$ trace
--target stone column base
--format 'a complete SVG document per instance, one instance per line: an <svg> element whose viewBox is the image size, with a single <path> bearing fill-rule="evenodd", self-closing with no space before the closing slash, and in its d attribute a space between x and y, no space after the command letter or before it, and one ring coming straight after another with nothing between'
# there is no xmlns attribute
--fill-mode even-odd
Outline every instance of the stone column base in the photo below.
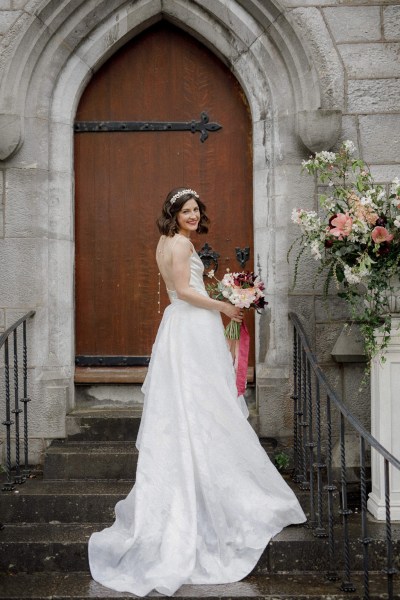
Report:
<svg viewBox="0 0 400 600"><path fill-rule="evenodd" d="M382 364L377 358L373 360L371 368L371 433L387 451L400 460L400 404L399 400L400 380L400 317L392 318L392 326L391 337L385 355L386 361ZM375 518L381 520L385 519L384 459L376 451L372 450L371 455L372 483L372 490L369 496L368 509ZM400 521L400 471L389 465L391 519Z"/></svg>

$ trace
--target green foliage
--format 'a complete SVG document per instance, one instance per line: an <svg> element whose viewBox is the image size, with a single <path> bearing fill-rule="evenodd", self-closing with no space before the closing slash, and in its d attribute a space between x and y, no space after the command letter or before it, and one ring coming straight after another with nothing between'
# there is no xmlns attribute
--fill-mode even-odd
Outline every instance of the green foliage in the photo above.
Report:
<svg viewBox="0 0 400 600"><path fill-rule="evenodd" d="M274 454L274 460L275 464L278 469L278 470L282 471L288 468L290 464L290 457L282 450Z"/></svg>

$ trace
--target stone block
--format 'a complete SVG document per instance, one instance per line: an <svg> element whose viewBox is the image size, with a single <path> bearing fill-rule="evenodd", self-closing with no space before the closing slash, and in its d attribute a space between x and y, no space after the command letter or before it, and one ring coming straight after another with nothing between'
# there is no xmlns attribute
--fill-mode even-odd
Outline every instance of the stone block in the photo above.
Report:
<svg viewBox="0 0 400 600"><path fill-rule="evenodd" d="M333 348L343 328L343 323L339 322L340 323L316 323L315 330L315 339L316 347L315 352L318 363L332 363L333 361L331 354Z"/></svg>
<svg viewBox="0 0 400 600"><path fill-rule="evenodd" d="M12 0L0 0L0 11L8 11L12 9L13 8L12 4L13 4Z"/></svg>
<svg viewBox="0 0 400 600"><path fill-rule="evenodd" d="M361 145L363 159L368 163L372 163L376 164L383 163L400 163L400 120L399 115L368 115L359 117Z"/></svg>
<svg viewBox="0 0 400 600"><path fill-rule="evenodd" d="M0 296L5 306L20 306L27 310L34 308L37 304L46 304L47 300L46 290L43 284L43 279L46 274L45 268L47 253L47 246L44 240L28 238L5 238L2 242L2 251L0 257L0 270L2 274L0 281Z"/></svg>
<svg viewBox="0 0 400 600"><path fill-rule="evenodd" d="M330 295L325 298L321 296L315 297L315 318L317 322L333 322L338 321L342 322L350 318L349 309L347 303L336 295Z"/></svg>
<svg viewBox="0 0 400 600"><path fill-rule="evenodd" d="M47 171L36 169L8 169L6 173L6 197L5 220L5 235L8 237L45 237L48 233L48 175Z"/></svg>
<svg viewBox="0 0 400 600"><path fill-rule="evenodd" d="M380 6L369 6L365 7L357 6L346 6L344 7L331 7L323 9L323 13L334 38L337 43L346 42L369 42L381 40Z"/></svg>
<svg viewBox="0 0 400 600"><path fill-rule="evenodd" d="M295 263L297 254L296 249L290 254L290 275L289 284L292 290L298 294L305 292L309 292L322 293L323 290L324 280L323 274L318 275L318 270L321 262L315 260L310 253L309 248L306 248L302 254L299 262L298 269L296 286L293 289L293 283ZM281 279L280 275L276 275L279 282Z"/></svg>
<svg viewBox="0 0 400 600"><path fill-rule="evenodd" d="M288 15L290 22L294 24L299 37L303 39L306 47L308 47L313 59L313 63L318 73L320 81L321 101L321 105L326 109L341 109L343 105L344 93L344 78L343 67L333 43L320 10L316 7L304 8L294 8Z"/></svg>
<svg viewBox="0 0 400 600"><path fill-rule="evenodd" d="M398 5L384 7L383 10L384 37L387 40L400 40L400 5L396 4Z"/></svg>
<svg viewBox="0 0 400 600"><path fill-rule="evenodd" d="M378 165L370 164L370 169L373 176L376 182L381 183L391 182L396 177L400 177L400 165L396 164Z"/></svg>
<svg viewBox="0 0 400 600"><path fill-rule="evenodd" d="M301 164L302 158L300 158L297 164L290 165L286 164L276 165L274 172L275 211L277 223L282 226L286 223L290 222L292 209L295 208L303 208L306 210L315 210L317 205L316 203L315 186L314 178L302 170ZM281 211L283 206L285 206L285 210ZM304 159L309 158L305 155Z"/></svg>
<svg viewBox="0 0 400 600"><path fill-rule="evenodd" d="M400 43L373 43L371 44L361 43L355 44L343 44L338 47L344 63L348 76L360 79L365 78L391 78L400 76Z"/></svg>
<svg viewBox="0 0 400 600"><path fill-rule="evenodd" d="M5 311L4 309L0 309L0 329L4 331L5 327Z"/></svg>
<svg viewBox="0 0 400 600"><path fill-rule="evenodd" d="M73 133L72 124L68 123L52 122L51 127L50 152L49 163L50 161L50 168L52 172L71 173L73 169Z"/></svg>
<svg viewBox="0 0 400 600"><path fill-rule="evenodd" d="M257 383L258 401L260 424L260 437L286 438L293 434L293 403L290 397L290 388L288 379L271 378L267 380L262 380Z"/></svg>
<svg viewBox="0 0 400 600"><path fill-rule="evenodd" d="M74 341L73 334L74 321L73 306L73 256L74 248L71 240L49 240L48 284L49 326L52 334L49 340L49 351L55 365L70 365L72 360L74 350L73 345Z"/></svg>
<svg viewBox="0 0 400 600"><path fill-rule="evenodd" d="M0 17L0 35L5 35L15 22L20 15L20 11L8 10L1 10Z"/></svg>
<svg viewBox="0 0 400 600"><path fill-rule="evenodd" d="M355 116L349 115L343 115L342 118L341 129L341 133L338 140L332 149L332 151L337 151L344 140L349 140L353 141L357 148L354 157L359 158L358 140L357 121Z"/></svg>
<svg viewBox="0 0 400 600"><path fill-rule="evenodd" d="M347 106L350 113L379 113L399 111L400 79L378 79L376 80L348 80L348 87Z"/></svg>
<svg viewBox="0 0 400 600"><path fill-rule="evenodd" d="M371 431L371 404L370 381L370 376L365 373L365 365L348 364L350 365L344 365L343 376L343 400L355 416L368 431Z"/></svg>
<svg viewBox="0 0 400 600"><path fill-rule="evenodd" d="M54 172L50 172L49 177L48 221L49 232L53 238L64 239L71 240L73 235L73 217L72 213L73 209L73 179L70 173Z"/></svg>

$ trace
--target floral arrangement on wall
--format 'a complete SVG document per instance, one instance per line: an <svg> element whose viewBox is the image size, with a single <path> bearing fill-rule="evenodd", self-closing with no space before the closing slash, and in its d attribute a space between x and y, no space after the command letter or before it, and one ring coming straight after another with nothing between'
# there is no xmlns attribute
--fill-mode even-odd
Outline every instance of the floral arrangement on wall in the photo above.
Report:
<svg viewBox="0 0 400 600"><path fill-rule="evenodd" d="M325 275L324 292L326 297L331 282L335 283L338 293L350 306L352 318L359 323L365 342L365 349L368 361L380 352L382 357L389 341L391 329L391 313L394 309L390 299L399 292L400 256L400 180L396 177L389 186L376 184L368 166L362 160L354 158L356 148L352 141L346 140L336 152L321 151L302 163L303 170L315 177L318 184L323 186L323 193L319 194L319 211L309 211L299 208L293 210L292 219L302 231L289 250L289 255L298 243L299 250L295 262L294 284L295 286L301 257L306 250L320 263L316 276Z"/></svg>

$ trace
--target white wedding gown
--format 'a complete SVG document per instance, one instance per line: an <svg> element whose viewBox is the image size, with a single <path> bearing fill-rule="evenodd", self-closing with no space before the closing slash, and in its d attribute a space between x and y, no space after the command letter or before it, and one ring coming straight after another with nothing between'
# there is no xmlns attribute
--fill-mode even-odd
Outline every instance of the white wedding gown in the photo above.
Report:
<svg viewBox="0 0 400 600"><path fill-rule="evenodd" d="M196 307L178 298L175 292L169 292L171 303L165 310L153 348L149 371L143 387L145 402L137 443L139 455L135 484L128 496L116 505L116 520L112 526L92 535L89 542L89 560L92 577L103 585L114 590L144 596L154 589L163 594L171 595L183 584L215 584L239 581L253 569L270 539L286 526L305 522L305 516L294 494L272 464L247 420L248 413L243 397L237 398L234 371L224 335L222 321L218 312ZM191 272L190 285L202 294L207 294L203 281L203 265L195 251L190 258Z"/></svg>

